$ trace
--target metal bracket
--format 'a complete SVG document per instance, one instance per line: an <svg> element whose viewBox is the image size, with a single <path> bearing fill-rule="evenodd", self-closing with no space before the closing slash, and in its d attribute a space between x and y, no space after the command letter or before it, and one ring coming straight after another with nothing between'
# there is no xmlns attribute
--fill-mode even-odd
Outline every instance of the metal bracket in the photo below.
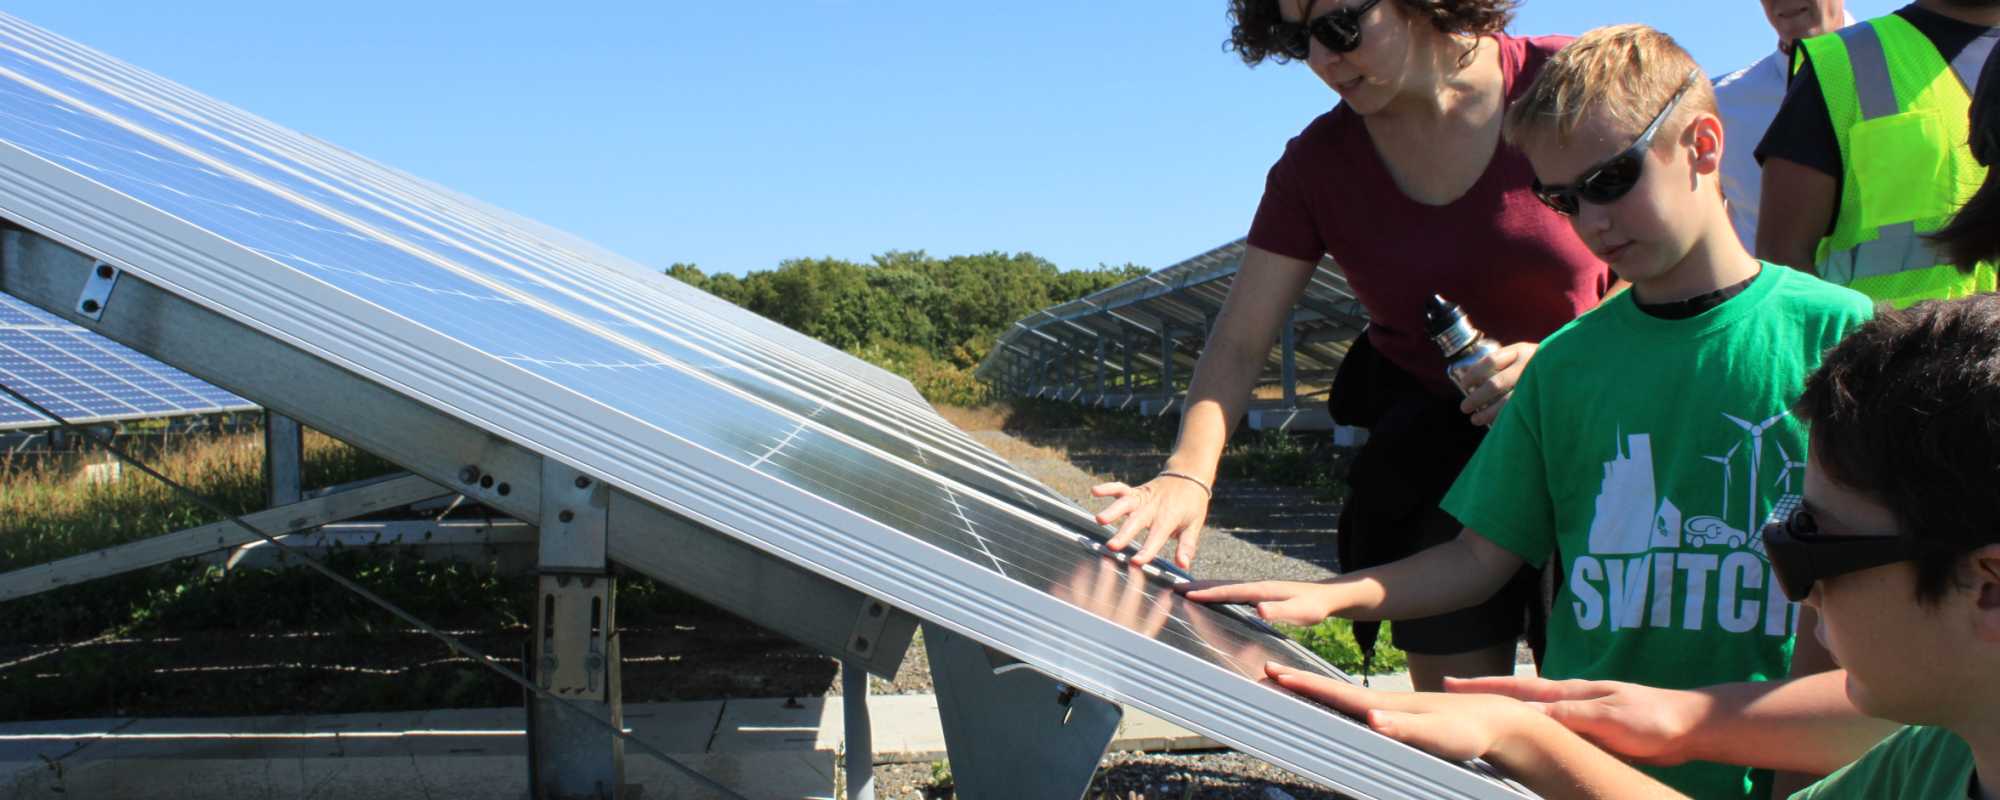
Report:
<svg viewBox="0 0 2000 800"><path fill-rule="evenodd" d="M553 459L544 458L542 467L539 567L542 572L571 571L589 574L601 574L605 571L609 492L601 482Z"/></svg>
<svg viewBox="0 0 2000 800"><path fill-rule="evenodd" d="M537 682L558 697L603 701L607 700L609 639L613 630L612 581L608 576L589 576L562 574L544 574L539 577L536 670Z"/></svg>
<svg viewBox="0 0 2000 800"><path fill-rule="evenodd" d="M1008 797L1081 798L1085 792L1122 719L1122 707L1064 685L1023 664L941 627L926 623L921 627L937 691L939 712L958 797L968 800Z"/></svg>
<svg viewBox="0 0 2000 800"><path fill-rule="evenodd" d="M90 274L84 284L76 307L77 313L92 320L101 320L103 311L108 303L108 299L122 272L114 266L100 261L94 264Z"/></svg>
<svg viewBox="0 0 2000 800"><path fill-rule="evenodd" d="M864 661L871 656L880 642L891 615L889 608L879 600L868 598L857 617L853 630L848 639L848 651Z"/></svg>

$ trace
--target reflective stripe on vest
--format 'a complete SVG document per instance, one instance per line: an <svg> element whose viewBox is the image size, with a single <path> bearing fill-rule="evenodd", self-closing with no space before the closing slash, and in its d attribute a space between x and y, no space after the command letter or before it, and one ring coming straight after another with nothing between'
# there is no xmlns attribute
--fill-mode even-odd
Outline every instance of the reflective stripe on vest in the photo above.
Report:
<svg viewBox="0 0 2000 800"><path fill-rule="evenodd" d="M1971 157L1966 118L1971 98L1964 83L1925 35L1898 16L1890 15L1801 42L1812 58L1843 160L1843 187L1833 232L1820 242L1816 260L1821 276L1897 306L1932 297L1950 297L1994 289L1994 269L1987 263L1970 276L1944 264L1946 259L1923 235L1942 227L1984 179L1985 170Z"/></svg>

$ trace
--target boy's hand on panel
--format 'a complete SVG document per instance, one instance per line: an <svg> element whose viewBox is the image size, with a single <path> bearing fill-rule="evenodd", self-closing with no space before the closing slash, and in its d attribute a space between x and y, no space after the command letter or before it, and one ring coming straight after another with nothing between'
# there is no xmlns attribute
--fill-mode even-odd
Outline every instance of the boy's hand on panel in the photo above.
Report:
<svg viewBox="0 0 2000 800"><path fill-rule="evenodd" d="M1184 586L1185 597L1194 602L1252 604L1263 620L1303 626L1314 625L1345 608L1338 599L1338 588L1326 584L1295 581L1261 581L1253 582L1195 581Z"/></svg>
<svg viewBox="0 0 2000 800"><path fill-rule="evenodd" d="M1526 702L1589 741L1632 762L1660 766L1673 766L1689 760L1684 752L1687 736L1706 710L1708 698L1700 693L1655 688L1627 682L1571 680L1557 681L1531 677L1492 677L1464 679L1446 678L1446 693L1469 695L1498 695Z"/></svg>

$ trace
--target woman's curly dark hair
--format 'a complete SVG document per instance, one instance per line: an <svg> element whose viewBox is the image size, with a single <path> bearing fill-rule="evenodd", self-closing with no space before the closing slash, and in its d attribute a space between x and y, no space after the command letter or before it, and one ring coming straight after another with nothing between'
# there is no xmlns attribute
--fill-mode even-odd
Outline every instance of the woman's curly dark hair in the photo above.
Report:
<svg viewBox="0 0 2000 800"><path fill-rule="evenodd" d="M1499 33L1510 23L1519 0L1393 0L1410 16L1429 20L1436 29L1444 33L1483 36ZM1268 59L1283 62L1291 60L1272 44L1272 29L1282 21L1279 3L1294 0L1229 0L1229 16L1232 21L1230 36L1224 48L1237 53L1247 65L1254 66Z"/></svg>

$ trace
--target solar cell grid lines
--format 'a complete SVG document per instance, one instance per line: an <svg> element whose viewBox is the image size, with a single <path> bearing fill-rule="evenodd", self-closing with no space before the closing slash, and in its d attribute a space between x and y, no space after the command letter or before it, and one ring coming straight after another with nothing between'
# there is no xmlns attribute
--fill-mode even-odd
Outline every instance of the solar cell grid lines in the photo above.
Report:
<svg viewBox="0 0 2000 800"><path fill-rule="evenodd" d="M596 477L631 496L1007 653L1084 691L1148 709L1327 783L1367 794L1394 789L1426 796L1509 796L1501 783L1403 748L1300 699L1254 682L1266 660L1333 675L1331 668L1242 615L1190 604L1171 590L1177 575L1133 569L1100 555L1103 532L1083 510L1028 478L933 414L902 380L568 237L246 115L17 21L0 16L0 214L128 270L127 278L160 288L480 430Z"/></svg>
<svg viewBox="0 0 2000 800"><path fill-rule="evenodd" d="M84 424L253 410L257 407L248 401L9 296L0 293L0 381L71 421ZM8 398L0 395L0 431L49 427L56 423Z"/></svg>

